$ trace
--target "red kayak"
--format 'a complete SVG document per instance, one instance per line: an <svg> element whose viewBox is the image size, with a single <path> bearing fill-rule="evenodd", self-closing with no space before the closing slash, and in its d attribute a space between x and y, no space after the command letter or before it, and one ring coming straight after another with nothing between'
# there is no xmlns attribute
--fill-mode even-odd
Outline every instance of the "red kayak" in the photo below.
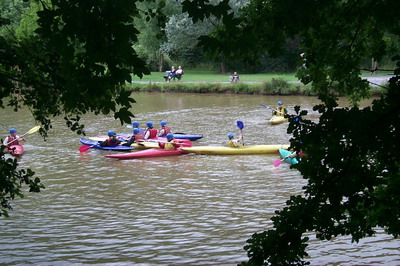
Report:
<svg viewBox="0 0 400 266"><path fill-rule="evenodd" d="M149 149L140 151L121 154L113 154L107 155L105 156L110 158L125 159L129 159L144 158L159 157L172 156L176 156L186 154L188 153L179 149L169 150L154 148L151 149Z"/></svg>
<svg viewBox="0 0 400 266"><path fill-rule="evenodd" d="M24 152L24 147L21 145L11 145L8 149L10 154L14 156L21 156Z"/></svg>

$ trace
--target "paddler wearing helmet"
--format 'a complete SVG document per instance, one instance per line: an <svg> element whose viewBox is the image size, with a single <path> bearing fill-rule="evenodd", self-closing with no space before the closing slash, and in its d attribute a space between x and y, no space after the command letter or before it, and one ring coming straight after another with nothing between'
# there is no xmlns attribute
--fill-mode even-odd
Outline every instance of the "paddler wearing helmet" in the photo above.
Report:
<svg viewBox="0 0 400 266"><path fill-rule="evenodd" d="M282 101L279 101L277 102L278 106L276 109L272 108L272 115L280 116L284 116L287 115L288 111L287 110L284 106Z"/></svg>
<svg viewBox="0 0 400 266"><path fill-rule="evenodd" d="M160 126L162 127L158 130L158 137L165 137L167 134L172 133L171 129L168 125L167 127L167 122L163 120L163 121L160 122Z"/></svg>
<svg viewBox="0 0 400 266"><path fill-rule="evenodd" d="M159 147L166 150L173 150L180 147L182 144L176 142L179 140L174 139L173 135L172 133L168 133L166 136L167 142L159 142Z"/></svg>
<svg viewBox="0 0 400 266"><path fill-rule="evenodd" d="M108 135L108 139L104 140L106 141L99 142L99 145L102 147L116 146L120 144L121 142L117 137L116 133L112 130L109 130L107 134Z"/></svg>
<svg viewBox="0 0 400 266"><path fill-rule="evenodd" d="M154 129L153 126L153 122L149 121L146 124L147 128L144 133L144 139L153 139L157 138L157 129Z"/></svg>
<svg viewBox="0 0 400 266"><path fill-rule="evenodd" d="M130 147L133 143L137 142L142 139L142 135L140 133L140 129L138 128L134 128L133 130L133 134L126 143L125 143L121 145Z"/></svg>
<svg viewBox="0 0 400 266"><path fill-rule="evenodd" d="M240 148L244 146L243 143L243 137L242 133L240 133L239 138L235 139L235 135L232 133L230 133L227 135L229 140L228 142L228 146L232 148Z"/></svg>
<svg viewBox="0 0 400 266"><path fill-rule="evenodd" d="M132 121L132 129L135 130L133 129L137 128L139 129L139 133L141 136L142 139L144 136L145 129L144 128L140 128L139 123L138 121L134 121L133 123ZM135 134L134 131L133 134Z"/></svg>
<svg viewBox="0 0 400 266"><path fill-rule="evenodd" d="M9 131L9 135L4 139L3 144L5 147L6 145L6 151L7 153L11 145L20 145L19 141L26 141L26 140L23 136L19 136L17 135L17 131L15 128L11 128Z"/></svg>

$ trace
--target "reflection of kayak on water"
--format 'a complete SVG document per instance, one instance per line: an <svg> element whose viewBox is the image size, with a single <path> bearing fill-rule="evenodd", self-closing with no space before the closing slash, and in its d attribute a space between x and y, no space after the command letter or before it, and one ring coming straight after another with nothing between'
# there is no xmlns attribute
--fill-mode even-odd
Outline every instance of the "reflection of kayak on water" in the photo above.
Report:
<svg viewBox="0 0 400 266"><path fill-rule="evenodd" d="M119 154L106 155L106 157L112 158L123 159L131 159L148 158L156 157L177 156L185 154L187 153L185 152L178 148L178 149L169 150L156 148L158 149L150 149L134 152L129 153Z"/></svg>
<svg viewBox="0 0 400 266"><path fill-rule="evenodd" d="M288 121L288 119L282 116L276 116L274 115L269 121L271 125L275 125L283 123Z"/></svg>

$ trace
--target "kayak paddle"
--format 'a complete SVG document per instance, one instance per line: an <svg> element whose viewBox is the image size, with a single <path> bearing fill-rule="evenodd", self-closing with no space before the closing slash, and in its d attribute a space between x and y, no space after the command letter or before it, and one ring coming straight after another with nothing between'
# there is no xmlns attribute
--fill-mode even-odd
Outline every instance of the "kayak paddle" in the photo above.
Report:
<svg viewBox="0 0 400 266"><path fill-rule="evenodd" d="M259 104L262 106L268 108L272 110L275 110L273 108L269 106L264 104ZM286 114L280 111L276 110L275 109L276 112L281 114L284 115Z"/></svg>
<svg viewBox="0 0 400 266"><path fill-rule="evenodd" d="M244 125L242 121L238 120L237 123L236 122L238 128L240 129L243 143L244 146L244 141L242 133L242 131L244 127Z"/></svg>
<svg viewBox="0 0 400 266"><path fill-rule="evenodd" d="M267 108L272 109L270 106L263 104L259 104L262 106Z"/></svg>
<svg viewBox="0 0 400 266"><path fill-rule="evenodd" d="M85 152L89 150L90 148L94 146L95 145L81 145L83 146L79 147L79 152Z"/></svg>
<svg viewBox="0 0 400 266"><path fill-rule="evenodd" d="M241 130L245 127L244 126L243 122L239 120L238 122L237 120L237 125L240 130Z"/></svg>
<svg viewBox="0 0 400 266"><path fill-rule="evenodd" d="M34 127L24 134L18 137L20 138L26 135L35 133L36 132L40 129L40 126L36 126ZM8 145L18 139L15 139L11 141L6 144L7 145Z"/></svg>
<svg viewBox="0 0 400 266"><path fill-rule="evenodd" d="M289 156L293 155L291 154L287 156L282 159L278 160L275 160L273 164L275 168L276 167L279 167L280 164L287 159L291 157Z"/></svg>
<svg viewBox="0 0 400 266"><path fill-rule="evenodd" d="M280 165L286 158L279 160L275 160L273 164L275 168L276 167L279 167Z"/></svg>

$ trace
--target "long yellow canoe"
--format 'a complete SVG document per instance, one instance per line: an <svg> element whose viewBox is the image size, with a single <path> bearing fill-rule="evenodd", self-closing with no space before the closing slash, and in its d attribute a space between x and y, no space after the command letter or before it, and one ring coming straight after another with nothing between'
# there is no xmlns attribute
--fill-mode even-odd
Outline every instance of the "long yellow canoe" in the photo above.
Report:
<svg viewBox="0 0 400 266"><path fill-rule="evenodd" d="M249 145L242 148L234 148L222 146L200 146L186 147L182 147L181 150L190 153L200 154L215 155L241 155L262 154L266 154L279 153L280 148L284 149L288 149L290 145Z"/></svg>
<svg viewBox="0 0 400 266"><path fill-rule="evenodd" d="M283 123L288 121L288 119L282 116L272 116L272 117L269 121L271 125L274 125Z"/></svg>

